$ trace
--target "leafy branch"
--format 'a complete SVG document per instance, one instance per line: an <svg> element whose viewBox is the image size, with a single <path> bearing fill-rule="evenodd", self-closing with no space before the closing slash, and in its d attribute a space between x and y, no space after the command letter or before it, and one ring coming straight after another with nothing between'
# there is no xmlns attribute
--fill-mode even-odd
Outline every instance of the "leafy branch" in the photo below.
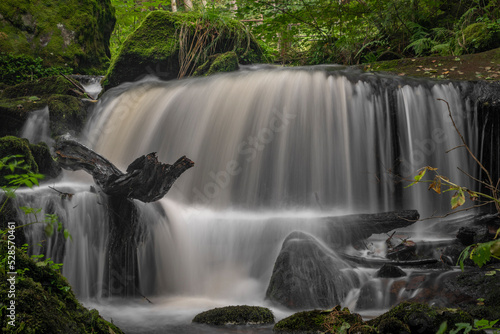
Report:
<svg viewBox="0 0 500 334"><path fill-rule="evenodd" d="M471 201L478 201L482 204L472 206L476 207L488 204L494 204L497 212L500 213L500 205L499 190L500 178L495 184L490 173L477 158L467 144L464 137L458 128L452 115L448 101L441 99L437 99L446 103L449 115L453 125L462 142L457 148L464 147L468 153L478 165L486 177L486 181L480 180L460 169L463 173L486 188L490 193L475 191L451 181L446 177L439 174L436 168L428 166L421 168L418 173L413 179L412 183L404 188L410 187L418 183L429 183L428 190L432 190L439 194L451 191L454 191L450 204L453 211L465 204L467 195ZM464 270L464 262L468 257L477 265L481 267L489 261L492 257L500 260L500 239L497 238L500 233L500 227L493 240L488 242L473 244L466 247L460 255L458 261L462 270ZM428 171L435 174L431 180L423 179Z"/></svg>

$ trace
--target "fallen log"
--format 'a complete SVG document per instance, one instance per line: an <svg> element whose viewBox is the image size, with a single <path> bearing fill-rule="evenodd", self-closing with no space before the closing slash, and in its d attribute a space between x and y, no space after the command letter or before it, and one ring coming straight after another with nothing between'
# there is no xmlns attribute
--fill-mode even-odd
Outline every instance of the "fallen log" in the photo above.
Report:
<svg viewBox="0 0 500 334"><path fill-rule="evenodd" d="M396 266L419 266L437 263L440 260L433 258L422 259L416 260L410 260L404 261L398 260L394 260L379 258L368 258L357 256L350 255L343 253L338 253L342 258L348 261L359 265L363 265L365 267L374 268L378 268L384 265L384 264L388 264Z"/></svg>
<svg viewBox="0 0 500 334"><path fill-rule="evenodd" d="M105 158L90 149L67 136L63 136L57 141L55 154L61 167L68 170L83 170L92 175L96 183L102 190L105 194L139 200L143 202L151 202L159 200L168 192L175 181L180 175L188 169L194 166L194 162L184 156L180 158L172 165L159 162L155 151L140 157L133 161L128 167L125 174Z"/></svg>
<svg viewBox="0 0 500 334"><path fill-rule="evenodd" d="M326 217L322 218L319 224L323 225L325 230L323 236L324 240L336 248L345 246L368 238L374 234L386 233L393 230L407 227L413 224L418 220L420 216L417 210L400 210L396 211L370 214L356 214L341 216Z"/></svg>

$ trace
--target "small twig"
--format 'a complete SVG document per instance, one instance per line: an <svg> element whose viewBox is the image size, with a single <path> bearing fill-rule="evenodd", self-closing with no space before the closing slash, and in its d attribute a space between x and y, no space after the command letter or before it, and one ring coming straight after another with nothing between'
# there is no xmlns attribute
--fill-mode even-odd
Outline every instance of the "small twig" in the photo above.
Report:
<svg viewBox="0 0 500 334"><path fill-rule="evenodd" d="M461 140L463 144L470 156L471 156L484 172L487 177L489 184L493 187L494 184L492 180L491 176L489 172L473 153L467 144L465 140L465 139L456 125L456 124L452 115L449 103L446 100L442 99L436 99L446 103L448 110L449 116L456 131L460 137ZM498 202L498 198L497 191L498 187L491 189L493 197L496 200L495 205L496 209L500 212L500 205Z"/></svg>
<svg viewBox="0 0 500 334"><path fill-rule="evenodd" d="M53 187L49 186L47 186L51 189L59 193L64 198L66 197L71 200L74 195L75 194L69 193L68 193L60 191Z"/></svg>
<svg viewBox="0 0 500 334"><path fill-rule="evenodd" d="M492 190L495 188L491 187L493 186L489 184L474 177L459 167L457 167L458 169L459 170L466 175L475 181L480 183L484 185L486 187L491 189Z"/></svg>
<svg viewBox="0 0 500 334"><path fill-rule="evenodd" d="M446 151L445 153L448 153L458 148L460 148L464 147L464 145L461 145L457 146L453 148Z"/></svg>

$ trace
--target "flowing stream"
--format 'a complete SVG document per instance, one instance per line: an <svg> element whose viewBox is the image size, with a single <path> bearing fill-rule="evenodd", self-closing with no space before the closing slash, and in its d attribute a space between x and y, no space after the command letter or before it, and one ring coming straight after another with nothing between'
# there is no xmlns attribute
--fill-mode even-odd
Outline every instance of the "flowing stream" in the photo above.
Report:
<svg viewBox="0 0 500 334"><path fill-rule="evenodd" d="M58 194L44 186L19 196L20 205L45 208L42 213L57 213L71 233L74 241L64 242L61 237L49 239L35 250L64 263L63 272L84 304L97 308L129 333L161 333L222 332L215 329L189 324L195 314L214 307L243 304L269 306L265 294L275 261L285 237L294 230L304 231L321 239L321 232L314 225L315 218L353 213L371 213L402 209L417 209L423 217L448 209L449 198L433 194L424 186L404 189L396 173L412 178L423 165L438 167L440 173L465 186L469 181L457 170L457 166L474 174L475 169L462 149L447 151L461 144L449 118L447 106L440 98L448 102L456 122L474 150L477 145L477 127L474 110L461 96L460 87L449 83L434 83L311 68L289 70L281 69L247 70L204 78L195 78L169 82L148 78L140 82L126 84L106 92L95 107L81 140L123 170L137 157L152 152L158 152L159 160L172 163L183 154L195 162L195 166L182 175L165 198L155 203L136 203L139 212L140 242L137 251L140 290L153 304L141 299L124 301L119 298L105 298L105 289L121 289L102 285L107 264L108 227L106 207L100 193L91 191L92 180L81 173L66 173L55 187L75 194L71 201L61 199ZM429 223L417 223L412 232L414 238L436 234ZM36 226L27 232L29 243L35 246L43 237L43 226ZM270 325L260 328L234 327L223 332L270 332ZM278 319L293 312L271 306ZM374 271L360 270L359 278L366 281ZM354 290L345 303L351 305L357 296Z"/></svg>

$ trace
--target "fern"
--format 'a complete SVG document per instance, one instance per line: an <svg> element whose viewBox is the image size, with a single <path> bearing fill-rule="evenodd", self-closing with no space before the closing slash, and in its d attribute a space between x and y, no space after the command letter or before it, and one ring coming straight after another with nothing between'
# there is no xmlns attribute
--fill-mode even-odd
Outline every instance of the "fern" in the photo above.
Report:
<svg viewBox="0 0 500 334"><path fill-rule="evenodd" d="M437 43L432 39L428 37L424 37L414 41L408 45L405 49L405 51L410 50L408 49L413 49L414 53L418 56L420 56L426 52L432 49Z"/></svg>
<svg viewBox="0 0 500 334"><path fill-rule="evenodd" d="M430 52L434 54L438 54L441 56L445 56L452 55L454 54L450 44L450 42L446 43L434 45L431 49Z"/></svg>

